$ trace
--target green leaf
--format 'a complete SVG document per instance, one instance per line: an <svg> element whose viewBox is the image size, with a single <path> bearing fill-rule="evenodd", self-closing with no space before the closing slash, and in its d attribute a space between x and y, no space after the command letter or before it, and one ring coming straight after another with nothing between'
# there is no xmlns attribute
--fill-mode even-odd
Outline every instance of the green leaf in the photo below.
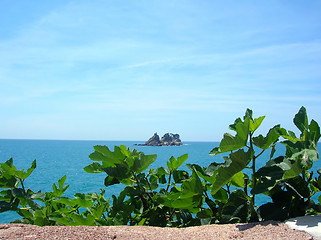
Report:
<svg viewBox="0 0 321 240"><path fill-rule="evenodd" d="M45 194L42 192L40 191L36 193L31 195L31 199L38 200L43 200L41 199L45 198Z"/></svg>
<svg viewBox="0 0 321 240"><path fill-rule="evenodd" d="M222 188L220 189L213 195L212 195L214 199L224 203L227 203L228 201L228 195L225 189Z"/></svg>
<svg viewBox="0 0 321 240"><path fill-rule="evenodd" d="M50 217L50 220L54 221L63 225L70 226L93 226L95 222L95 220L93 216L89 214L86 216L76 213L73 212L64 217L58 216L56 216Z"/></svg>
<svg viewBox="0 0 321 240"><path fill-rule="evenodd" d="M9 202L13 200L14 198L13 193L11 189L6 189L8 190L2 190L0 193L0 200L5 200L3 201Z"/></svg>
<svg viewBox="0 0 321 240"><path fill-rule="evenodd" d="M282 128L280 128L278 129L280 136L281 136L286 139L292 142L296 142L300 141L300 139L296 137L295 133L291 131L288 131L287 133L286 129Z"/></svg>
<svg viewBox="0 0 321 240"><path fill-rule="evenodd" d="M188 154L185 154L177 158L177 161L172 155L171 158L170 157L169 161L167 161L167 165L171 172L172 171L178 169L178 167L180 167L188 158Z"/></svg>
<svg viewBox="0 0 321 240"><path fill-rule="evenodd" d="M160 184L164 184L168 182L167 181L165 175L169 175L170 173L169 169L162 167L161 167L157 169L156 172L156 176L158 177L159 181Z"/></svg>
<svg viewBox="0 0 321 240"><path fill-rule="evenodd" d="M310 190L308 184L301 176L297 176L297 177L289 179L285 180L287 181L282 182L288 191L292 193L296 198L299 198L303 200L304 201L305 199L310 197Z"/></svg>
<svg viewBox="0 0 321 240"><path fill-rule="evenodd" d="M309 126L310 133L308 134L310 134L309 139L311 139L314 143L318 143L318 142L320 138L320 128L318 124L315 120L312 120Z"/></svg>
<svg viewBox="0 0 321 240"><path fill-rule="evenodd" d="M18 214L26 219L28 219L32 221L33 222L34 217L33 215L29 210L25 209L19 209L18 212Z"/></svg>
<svg viewBox="0 0 321 240"><path fill-rule="evenodd" d="M217 213L218 208L217 207L216 203L208 197L205 197L205 202L210 208L213 213L213 214Z"/></svg>
<svg viewBox="0 0 321 240"><path fill-rule="evenodd" d="M309 149L304 149L298 153L294 153L289 159L290 160L292 164L290 169L285 172L284 176L285 179L295 177L310 169L313 165L313 161L317 161L319 158L317 150Z"/></svg>
<svg viewBox="0 0 321 240"><path fill-rule="evenodd" d="M248 222L249 212L248 200L249 200L245 193L242 190L238 189L239 190L234 190L231 194L229 199L227 203L223 205L221 213L221 223L227 223L244 222Z"/></svg>
<svg viewBox="0 0 321 240"><path fill-rule="evenodd" d="M24 173L24 169L15 171L15 176L20 179L24 179L23 180L27 178L32 173L36 167L36 161L35 159L32 163L30 168L25 172Z"/></svg>
<svg viewBox="0 0 321 240"><path fill-rule="evenodd" d="M58 193L59 191L55 183L52 185L53 191L54 193Z"/></svg>
<svg viewBox="0 0 321 240"><path fill-rule="evenodd" d="M26 192L24 189L20 188L15 188L13 189L12 190L12 194L15 198L19 199L20 202L19 203L22 207L26 207L29 205L30 208L34 210L36 210L40 209L39 205L30 197L35 193L29 189Z"/></svg>
<svg viewBox="0 0 321 240"><path fill-rule="evenodd" d="M156 190L157 189L159 185L158 184L158 178L157 176L153 174L153 175L150 176L149 180L150 186L152 190Z"/></svg>
<svg viewBox="0 0 321 240"><path fill-rule="evenodd" d="M73 199L66 197L57 197L53 199L54 201L55 202L60 203L74 207L81 207L88 208L92 206L93 204L93 199L89 196L84 194L78 193L76 193Z"/></svg>
<svg viewBox="0 0 321 240"><path fill-rule="evenodd" d="M25 179L29 176L30 176L31 173L35 170L36 166L36 160L34 160L31 165L31 166L26 172L24 175L24 178L21 179Z"/></svg>
<svg viewBox="0 0 321 240"><path fill-rule="evenodd" d="M17 199L13 199L13 201L9 202L9 203L5 201L0 201L0 213L8 211L16 211L19 204L19 200Z"/></svg>
<svg viewBox="0 0 321 240"><path fill-rule="evenodd" d="M214 148L210 153L210 155L215 155L221 153L237 150L246 146L250 130L250 116L249 111L252 111L248 109L244 118L244 122L239 118L235 120L235 123L230 125L230 129L231 129L237 132L238 133L234 136L228 133L225 133L220 143L219 148Z"/></svg>
<svg viewBox="0 0 321 240"><path fill-rule="evenodd" d="M42 226L46 225L46 221L47 222L43 213L41 210L36 210L34 213L34 224L38 226Z"/></svg>
<svg viewBox="0 0 321 240"><path fill-rule="evenodd" d="M58 189L56 184L55 183L52 185L53 191L53 196L56 197L60 197L69 187L68 183L65 187L64 185L67 176L65 175L60 179L58 181L58 187L59 187Z"/></svg>
<svg viewBox="0 0 321 240"><path fill-rule="evenodd" d="M89 158L94 161L101 161L103 167L110 167L115 165L116 164L121 164L126 156L123 152L123 150L122 150L124 146L119 146L121 147L115 146L114 148L114 152L110 151L108 147L107 146L103 146L97 145L98 146L94 146L95 152L89 155Z"/></svg>
<svg viewBox="0 0 321 240"><path fill-rule="evenodd" d="M253 138L253 141L254 145L262 149L267 149L273 144L278 141L280 134L279 136L279 131L280 125L276 125L276 126L269 130L269 131L265 138L261 135L258 136Z"/></svg>
<svg viewBox="0 0 321 240"><path fill-rule="evenodd" d="M94 163L89 165L84 168L85 172L94 173L105 171L111 178L107 178L106 182L107 186L120 182L126 185L131 185L135 182L133 176L140 173L144 171L156 160L157 156L156 154L152 155L147 155L134 149L131 151L123 145L119 146L120 147L114 146L114 152L110 151L107 146L94 146L95 152L90 155L90 158L95 161L100 161L102 162L101 166L99 163Z"/></svg>
<svg viewBox="0 0 321 240"><path fill-rule="evenodd" d="M197 217L200 218L211 218L212 216L212 211L209 209L205 209L201 210L201 211L197 213Z"/></svg>
<svg viewBox="0 0 321 240"><path fill-rule="evenodd" d="M82 226L93 226L94 224L94 217L92 215L88 215L85 217L79 214L74 213L71 215L71 219L75 221L75 225Z"/></svg>
<svg viewBox="0 0 321 240"><path fill-rule="evenodd" d="M65 192L69 186L69 185L64 186L64 184L66 180L67 176L65 175L60 179L59 178L58 183L59 189L63 192Z"/></svg>
<svg viewBox="0 0 321 240"><path fill-rule="evenodd" d="M288 217L288 208L286 205L278 203L268 203L263 205L258 208L258 213L264 222L265 221L273 220L278 221L285 221Z"/></svg>
<svg viewBox="0 0 321 240"><path fill-rule="evenodd" d="M16 170L17 170L15 166L13 164L13 159L11 158L5 162L0 164L1 168L1 173L4 177L8 178L12 177L16 177Z"/></svg>
<svg viewBox="0 0 321 240"><path fill-rule="evenodd" d="M309 129L307 113L305 107L302 106L299 111L295 116L293 120L294 123L301 132L307 131Z"/></svg>
<svg viewBox="0 0 321 240"><path fill-rule="evenodd" d="M215 154L221 153L233 151L241 148L245 146L247 141L247 138L243 138L238 135L234 136L228 133L225 133L222 140L221 141L219 148L216 152L212 150L210 154L213 155L217 155Z"/></svg>
<svg viewBox="0 0 321 240"><path fill-rule="evenodd" d="M16 178L13 176L9 174L6 174L0 170L0 188L14 188L18 182Z"/></svg>
<svg viewBox="0 0 321 240"><path fill-rule="evenodd" d="M260 117L250 121L250 126L249 128L251 132L253 132L260 126L262 122L265 118L265 116L262 116Z"/></svg>
<svg viewBox="0 0 321 240"><path fill-rule="evenodd" d="M196 164L186 164L186 165L189 169L193 171L194 170L196 171L198 175L206 181L210 183L214 183L216 174L218 169L218 168L222 165L214 162L207 167L205 167L203 168Z"/></svg>
<svg viewBox="0 0 321 240"><path fill-rule="evenodd" d="M69 226L76 226L76 223L70 218L66 216L61 216L60 214L56 214L56 215L51 216L50 215L49 220L56 222L60 225Z"/></svg>
<svg viewBox="0 0 321 240"><path fill-rule="evenodd" d="M118 184L120 183L118 179L110 176L108 176L105 178L104 185L107 187L113 185Z"/></svg>
<svg viewBox="0 0 321 240"><path fill-rule="evenodd" d="M104 172L102 168L101 164L97 163L99 162L94 162L83 168L87 173L99 173Z"/></svg>
<svg viewBox="0 0 321 240"><path fill-rule="evenodd" d="M16 168L13 164L13 158L11 158L4 163L5 164L9 166L9 167L14 169L15 171L16 169ZM1 166L3 164L2 162Z"/></svg>
<svg viewBox="0 0 321 240"><path fill-rule="evenodd" d="M238 187L242 187L243 189L244 185L244 176L243 171L242 173L241 171L237 173L233 176L232 177L230 180L230 184L233 186Z"/></svg>
<svg viewBox="0 0 321 240"><path fill-rule="evenodd" d="M259 180L256 185L251 191L252 194L257 194L266 192L271 190L279 181L283 180L284 175L287 170L291 169L291 163L288 161L281 161L283 162L276 163L270 166L268 165L261 168L256 172L255 177L259 179ZM283 160L283 157L279 157L282 158Z"/></svg>
<svg viewBox="0 0 321 240"><path fill-rule="evenodd" d="M306 151L303 151L295 155L291 158L286 158L282 156L276 158L267 162L267 164L256 172L255 177L259 179L259 180L255 188L252 189L252 193L255 194L266 192L271 190L279 181L297 177L305 171L304 167L302 164L302 158L299 156ZM314 156L314 154L311 155Z"/></svg>
<svg viewBox="0 0 321 240"><path fill-rule="evenodd" d="M159 167L156 171L157 172L157 176L165 175L169 175L170 174L170 170L167 168L163 167Z"/></svg>
<svg viewBox="0 0 321 240"><path fill-rule="evenodd" d="M214 147L210 152L209 154L212 156L214 156L220 153L220 148L218 147Z"/></svg>
<svg viewBox="0 0 321 240"><path fill-rule="evenodd" d="M174 170L173 172L173 176L175 183L181 183L185 180L188 179L189 175L188 172L181 170Z"/></svg>
<svg viewBox="0 0 321 240"><path fill-rule="evenodd" d="M108 208L109 204L107 202L101 205L95 206L97 207L92 207L91 210L92 213L94 218L96 219L100 219L107 208Z"/></svg>
<svg viewBox="0 0 321 240"><path fill-rule="evenodd" d="M4 163L1 164L1 171L4 175L10 178L9 176L16 177L16 178L24 180L25 179L33 172L36 167L36 160L33 161L30 168L25 172L24 173L24 169L20 170L16 170L18 169L13 165L13 161L12 158L10 159Z"/></svg>
<svg viewBox="0 0 321 240"><path fill-rule="evenodd" d="M171 192L164 196L161 195L157 196L159 201L164 205L170 207L180 209L187 209L192 210L201 207L203 200L202 196L203 192L203 188L202 183L195 171L193 171L192 174L191 178L185 181L182 185L182 191L178 192Z"/></svg>
<svg viewBox="0 0 321 240"><path fill-rule="evenodd" d="M252 153L251 153L250 149L247 153L243 151L245 150L241 149L236 152L231 153L228 159L227 157L225 163L220 165L219 169L217 171L216 177L214 182L212 185L212 189L211 194L213 195L214 194L221 188L236 174L244 169L248 165L251 160Z"/></svg>
<svg viewBox="0 0 321 240"><path fill-rule="evenodd" d="M128 166L124 165L119 165L116 167L110 167L104 168L104 170L108 175L117 179L120 180L126 179L131 177L132 175L133 174L129 171Z"/></svg>
<svg viewBox="0 0 321 240"><path fill-rule="evenodd" d="M272 159L276 151L276 144L275 143L271 145L271 150L270 157L270 161Z"/></svg>
<svg viewBox="0 0 321 240"><path fill-rule="evenodd" d="M76 193L74 196L74 200L73 198L74 203L75 203L80 207L88 208L92 206L94 201L91 196L90 194L86 194L86 195L82 193Z"/></svg>
<svg viewBox="0 0 321 240"><path fill-rule="evenodd" d="M135 159L133 167L131 169L132 171L137 173L137 174L142 172L146 170L150 165L151 164L157 159L157 155L156 154L152 155L145 155L142 153L140 153L139 158L137 158Z"/></svg>

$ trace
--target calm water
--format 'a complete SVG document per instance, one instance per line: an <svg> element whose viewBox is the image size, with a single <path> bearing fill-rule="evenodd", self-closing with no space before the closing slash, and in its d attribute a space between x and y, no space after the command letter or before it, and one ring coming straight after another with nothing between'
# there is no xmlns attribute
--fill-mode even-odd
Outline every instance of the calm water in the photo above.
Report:
<svg viewBox="0 0 321 240"><path fill-rule="evenodd" d="M84 193L93 192L100 192L100 188L104 188L104 179L107 174L88 174L82 168L93 162L89 159L88 155L94 151L92 146L99 145L106 145L112 150L115 146L124 145L132 149L134 148L147 154L157 154L157 159L150 167L155 168L162 166L166 166L166 161L172 156L177 157L188 152L189 158L185 163L195 163L201 166L208 166L212 161L222 162L221 156L217 156L213 157L208 154L212 148L218 146L218 142L185 142L184 146L161 147L134 146L134 144L143 142L109 141L69 141L47 140L0 140L0 162L4 162L12 157L15 165L19 169L23 168L26 169L30 167L31 162L35 159L37 160L37 167L25 183L26 187L30 188L35 191L42 190L43 192L52 190L52 184L57 182L62 176L67 175L66 184L71 185L65 194L70 197L75 193L80 192ZM7 212L5 213L0 213L0 223L7 223L21 217L13 212ZM120 184L106 189L106 198L121 191L122 187ZM269 155L269 150L259 158L258 167L263 166ZM284 154L284 148L281 144L278 148L276 155ZM321 167L320 160L314 164L314 172ZM258 206L267 199L263 197L257 200Z"/></svg>

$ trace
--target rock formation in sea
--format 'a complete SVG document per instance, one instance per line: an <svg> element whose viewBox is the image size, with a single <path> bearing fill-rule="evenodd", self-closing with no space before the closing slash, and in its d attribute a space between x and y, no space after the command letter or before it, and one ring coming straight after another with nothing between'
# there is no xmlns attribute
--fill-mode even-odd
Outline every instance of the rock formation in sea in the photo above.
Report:
<svg viewBox="0 0 321 240"><path fill-rule="evenodd" d="M136 145L147 146L178 146L182 145L179 134L167 133L160 139L159 135L156 133L154 133L154 134L150 139L145 142L145 144L138 144Z"/></svg>

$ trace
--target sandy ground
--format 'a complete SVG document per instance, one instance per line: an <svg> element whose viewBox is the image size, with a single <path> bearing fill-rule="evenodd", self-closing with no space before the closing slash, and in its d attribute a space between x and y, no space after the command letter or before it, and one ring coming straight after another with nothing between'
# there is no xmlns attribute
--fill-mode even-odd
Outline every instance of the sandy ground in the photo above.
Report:
<svg viewBox="0 0 321 240"><path fill-rule="evenodd" d="M14 224L0 224L0 239L44 239L48 240L53 239L102 239L106 240L111 239L124 239L138 240L149 239L162 240L169 239L173 240L178 239L237 239L257 239L272 240L293 239L303 240L314 239L308 233L290 229L286 224L278 222L270 222L243 224L237 224L211 225L178 229L176 228L167 228L140 226L115 226L97 227L79 226L75 227L67 226L50 226L42 227L30 225Z"/></svg>

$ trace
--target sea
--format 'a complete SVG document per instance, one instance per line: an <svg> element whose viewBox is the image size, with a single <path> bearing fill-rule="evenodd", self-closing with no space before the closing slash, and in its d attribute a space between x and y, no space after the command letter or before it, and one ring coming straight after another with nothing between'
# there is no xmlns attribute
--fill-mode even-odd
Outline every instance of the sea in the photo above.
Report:
<svg viewBox="0 0 321 240"><path fill-rule="evenodd" d="M135 145L145 143L140 141L110 141L66 140L24 140L0 139L0 164L13 157L13 162L17 169L28 169L31 165L32 161L36 159L37 166L33 173L25 180L25 187L31 189L35 192L40 190L43 192L52 191L52 185L65 175L67 176L66 183L70 185L64 196L71 197L77 192L84 193L91 193L95 192L100 193L100 189L106 189L105 198L110 198L113 194L117 195L124 187L119 184L106 188L104 185L105 173L88 174L82 169L93 162L88 156L94 151L93 146L98 145L106 145L109 149L113 150L115 146L124 145L132 150L134 148L147 154L157 154L157 160L149 167L156 169L162 166L166 167L167 160L172 156L176 158L187 153L189 157L186 162L181 166L180 170L187 170L185 164L197 164L203 167L209 166L212 162L225 162L222 158L224 154L210 157L209 153L213 148L219 146L219 142L184 142L184 145L178 146L139 146ZM7 223L21 218L16 212L5 212L0 214L0 223ZM268 150L257 159L257 168L264 166L270 155L270 150ZM257 195L256 203L260 206L271 199L263 195ZM282 144L278 144L275 156L284 155L285 148ZM321 166L320 161L316 161L311 169L317 176L316 172ZM320 153L321 148L319 145L318 149Z"/></svg>

